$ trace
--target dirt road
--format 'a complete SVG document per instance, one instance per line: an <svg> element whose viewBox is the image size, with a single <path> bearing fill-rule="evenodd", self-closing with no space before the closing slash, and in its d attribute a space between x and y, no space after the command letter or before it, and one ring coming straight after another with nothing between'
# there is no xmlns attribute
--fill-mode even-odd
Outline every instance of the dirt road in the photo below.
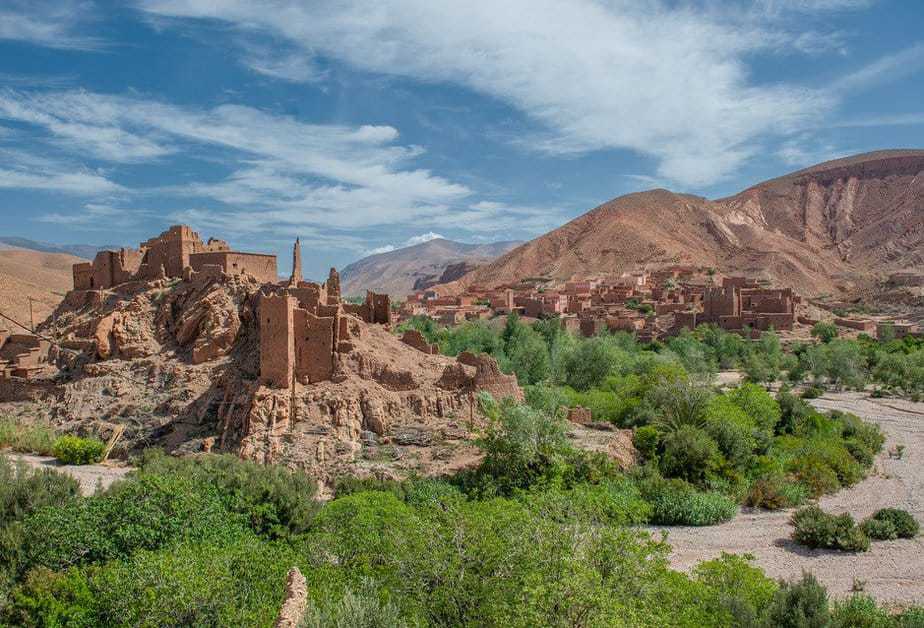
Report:
<svg viewBox="0 0 924 628"><path fill-rule="evenodd" d="M857 554L803 548L791 541L790 511L773 512L744 509L735 519L722 525L704 528L684 527L657 527L668 531L668 541L673 547L671 562L676 569L689 570L698 562L717 557L723 552L754 554L757 563L773 578L799 578L803 571L811 572L826 585L833 596L843 597L850 593L855 578L865 582L865 591L881 602L901 606L924 603L924 536L910 540L874 541L869 552ZM880 425L887 439L869 477L853 487L822 499L819 503L824 510L837 513L848 512L859 520L884 507L905 508L924 524L924 404L892 399L872 399L861 393L837 393L812 401L821 410L839 409L851 412ZM897 444L905 445L903 459L889 459L887 450Z"/></svg>

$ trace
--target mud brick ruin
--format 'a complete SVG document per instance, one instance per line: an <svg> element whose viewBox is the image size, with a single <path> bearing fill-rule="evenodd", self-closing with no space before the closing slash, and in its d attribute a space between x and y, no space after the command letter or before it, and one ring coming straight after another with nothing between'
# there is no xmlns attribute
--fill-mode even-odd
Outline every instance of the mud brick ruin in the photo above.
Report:
<svg viewBox="0 0 924 628"><path fill-rule="evenodd" d="M92 262L80 263L73 266L74 290L97 290L106 289L132 281L145 281L163 278L179 278L191 272L220 272L230 275L247 274L262 282L278 282L276 256L232 251L226 241L211 239L204 243L198 234L185 225L175 225L156 237L140 244L138 249L122 248L117 251L100 251Z"/></svg>
<svg viewBox="0 0 924 628"><path fill-rule="evenodd" d="M287 285L274 287L261 293L259 304L260 329L260 377L263 384L278 387L287 387L296 382L310 384L334 379L340 355L352 351L351 339L360 332L347 315L355 316L367 323L388 325L391 321L391 306L389 296L368 292L363 304L344 303L341 297L339 273L332 267L327 280L324 284L302 281L300 242L296 240L293 253L293 272Z"/></svg>

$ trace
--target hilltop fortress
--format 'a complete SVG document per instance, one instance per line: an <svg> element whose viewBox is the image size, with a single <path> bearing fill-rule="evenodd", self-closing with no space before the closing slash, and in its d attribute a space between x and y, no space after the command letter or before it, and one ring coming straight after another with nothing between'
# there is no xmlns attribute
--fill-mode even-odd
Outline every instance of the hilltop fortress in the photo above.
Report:
<svg viewBox="0 0 924 628"><path fill-rule="evenodd" d="M73 265L74 287L54 313L31 334L0 330L0 404L32 404L28 411L68 430L104 435L124 426L123 447L130 449L156 444L177 452L229 451L248 459L302 466L325 484L340 473L367 474L384 465L391 474L405 467L423 473L450 471L476 457L471 431L482 421L475 402L476 392L523 399L515 376L502 373L491 356L464 354L454 359L403 342L392 332L393 310L388 295L369 292L360 303L342 299L339 274L332 268L324 282L306 281L301 274L301 241L294 242L291 276L279 278L276 256L235 251L223 240L204 240L187 226L177 225L134 248L100 252L93 261Z"/></svg>

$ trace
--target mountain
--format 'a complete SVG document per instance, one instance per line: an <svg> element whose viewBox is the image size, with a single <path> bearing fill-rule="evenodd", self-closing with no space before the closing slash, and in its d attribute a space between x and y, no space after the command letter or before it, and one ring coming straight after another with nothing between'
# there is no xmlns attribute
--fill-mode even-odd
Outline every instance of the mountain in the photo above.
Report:
<svg viewBox="0 0 924 628"><path fill-rule="evenodd" d="M63 298L64 294L73 287L71 265L85 260L72 255L61 253L51 253L19 248L7 244L0 248L0 313L13 318L26 326L30 325L30 296L33 300L33 307L36 324L47 318ZM0 328L4 327L18 332L22 330L8 320L0 318Z"/></svg>
<svg viewBox="0 0 924 628"><path fill-rule="evenodd" d="M660 189L626 195L603 204L559 228L522 245L499 258L465 275L451 287L459 289L469 285L496 286L528 277L544 277L557 280L619 272L644 266L654 267L677 263L713 267L725 272L743 273L793 287L807 295L851 290L880 280L888 271L922 266L924 262L924 150L892 150L869 153L823 163L752 187L736 195L716 200Z"/></svg>
<svg viewBox="0 0 924 628"><path fill-rule="evenodd" d="M468 244L437 238L423 243L366 257L343 268L340 272L344 295L359 295L370 290L402 298L413 291L424 289L437 283L444 283L455 280L478 267L494 259L520 244L520 242L500 242L485 244Z"/></svg>
<svg viewBox="0 0 924 628"><path fill-rule="evenodd" d="M67 244L63 245L41 242L19 237L0 237L0 245L12 246L21 249L25 249L48 253L57 253L66 254L86 259L93 259L97 252L103 250L121 248L116 245L108 245L100 246L81 244ZM0 246L1 249L6 247Z"/></svg>

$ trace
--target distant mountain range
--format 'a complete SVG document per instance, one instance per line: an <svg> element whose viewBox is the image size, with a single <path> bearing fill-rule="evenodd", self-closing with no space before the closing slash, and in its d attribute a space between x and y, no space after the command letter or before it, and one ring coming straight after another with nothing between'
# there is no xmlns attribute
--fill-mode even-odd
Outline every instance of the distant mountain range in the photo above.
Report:
<svg viewBox="0 0 924 628"><path fill-rule="evenodd" d="M402 298L415 291L424 289L433 285L452 281L518 246L521 242L512 241L483 244L470 244L438 238L423 243L366 257L343 268L340 272L343 293L347 295L362 295L368 290L389 294L396 298Z"/></svg>
<svg viewBox="0 0 924 628"><path fill-rule="evenodd" d="M47 253L58 253L71 255L86 259L93 259L97 252L103 250L121 248L117 245L108 245L100 246L81 244L67 244L63 245L48 243L17 237L0 237L0 244L14 247L24 249Z"/></svg>
<svg viewBox="0 0 924 628"><path fill-rule="evenodd" d="M732 197L715 200L660 189L626 195L612 200L470 272L446 288L459 291L469 285L496 286L535 276L561 280L674 264L689 264L768 279L810 296L825 293L850 292L878 283L888 272L924 267L924 150L891 150L869 153L827 162L754 186Z"/></svg>

